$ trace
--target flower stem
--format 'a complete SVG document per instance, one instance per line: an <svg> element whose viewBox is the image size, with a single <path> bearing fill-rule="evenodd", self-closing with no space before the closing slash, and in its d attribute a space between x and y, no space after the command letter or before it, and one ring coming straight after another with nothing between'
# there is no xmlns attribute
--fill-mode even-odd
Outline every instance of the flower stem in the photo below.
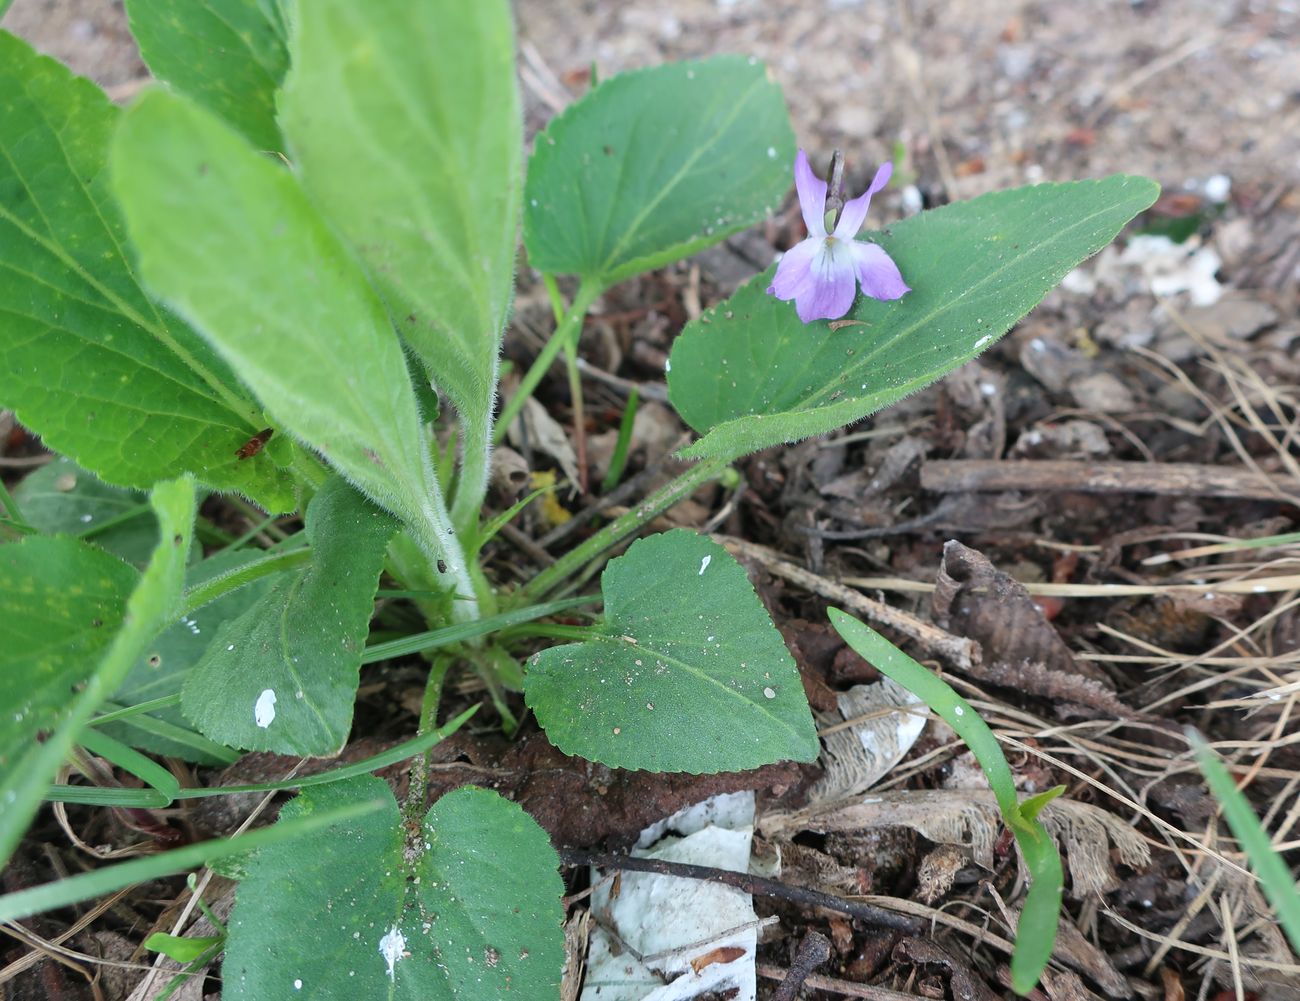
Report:
<svg viewBox="0 0 1300 1001"><path fill-rule="evenodd" d="M587 564L641 528L660 514L695 491L701 485L719 475L728 463L726 459L710 458L697 463L623 515L606 525L585 541L544 570L517 593L521 603L534 603L568 579Z"/></svg>
<svg viewBox="0 0 1300 1001"><path fill-rule="evenodd" d="M494 442L501 443L510 425L547 372L561 349L571 342L576 345L587 312L605 289L597 279L583 278L580 284L573 302L563 316L551 337L523 378L517 390L503 408L495 427Z"/></svg>

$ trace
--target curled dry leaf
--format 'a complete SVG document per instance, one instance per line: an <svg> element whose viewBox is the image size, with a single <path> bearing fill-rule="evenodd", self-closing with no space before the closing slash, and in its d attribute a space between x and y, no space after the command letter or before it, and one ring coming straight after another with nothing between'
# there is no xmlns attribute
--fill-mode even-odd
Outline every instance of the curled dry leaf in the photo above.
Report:
<svg viewBox="0 0 1300 1001"><path fill-rule="evenodd" d="M984 655L976 677L1046 698L1077 703L1127 718L1133 714L1115 696L1108 678L1098 667L1076 659L1024 587L1008 575L997 570L984 555L955 541L947 542L931 604L937 621L945 628L979 642Z"/></svg>
<svg viewBox="0 0 1300 1001"><path fill-rule="evenodd" d="M890 790L849 802L813 804L799 811L765 813L760 819L760 830L769 837L791 836L800 831L832 832L896 826L912 828L934 843L968 847L976 863L990 870L994 866L994 847L1002 821L992 791L952 790ZM1073 896L1080 898L1107 892L1120 886L1110 854L1113 847L1118 863L1137 869L1150 863L1150 851L1144 839L1125 821L1097 807L1061 797L1053 801L1038 815L1048 832L1065 849Z"/></svg>
<svg viewBox="0 0 1300 1001"><path fill-rule="evenodd" d="M823 739L822 763L826 774L808 791L811 802L843 800L864 792L886 775L909 751L923 730L926 722L925 711L920 699L888 677L876 683L856 686L838 695L838 709L843 720L852 722L851 726L827 734Z"/></svg>

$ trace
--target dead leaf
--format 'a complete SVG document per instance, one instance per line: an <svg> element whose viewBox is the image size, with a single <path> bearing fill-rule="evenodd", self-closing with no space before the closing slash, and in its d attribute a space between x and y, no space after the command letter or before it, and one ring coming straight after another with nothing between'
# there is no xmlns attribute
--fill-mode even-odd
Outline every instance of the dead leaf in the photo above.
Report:
<svg viewBox="0 0 1300 1001"><path fill-rule="evenodd" d="M699 973L703 969L716 963L730 963L740 958L746 954L747 950L743 948L734 946L725 946L715 948L701 955L690 960L690 965L695 973Z"/></svg>
<svg viewBox="0 0 1300 1001"><path fill-rule="evenodd" d="M925 727L926 718L921 700L888 677L874 684L856 686L839 694L837 701L840 718L855 723L825 735L821 760L826 773L809 791L809 801L843 800L864 792L890 772L909 751Z"/></svg>

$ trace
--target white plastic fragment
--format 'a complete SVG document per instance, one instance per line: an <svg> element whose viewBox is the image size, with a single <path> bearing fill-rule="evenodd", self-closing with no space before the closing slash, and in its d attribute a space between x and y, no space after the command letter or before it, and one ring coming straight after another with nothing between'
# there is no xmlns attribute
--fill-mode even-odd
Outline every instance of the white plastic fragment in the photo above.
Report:
<svg viewBox="0 0 1300 1001"><path fill-rule="evenodd" d="M596 918L591 933L582 1001L688 1001L709 991L742 1001L754 1001L756 993L755 955L758 923L749 894L720 884L644 873L623 872L617 897L610 898L612 882L594 871L592 905ZM753 792L717 795L644 829L633 855L697 864L744 872L749 866L754 815ZM717 958L695 972L690 961ZM727 948L741 950L729 963L721 960L731 954L718 951ZM618 939L645 959L638 962Z"/></svg>
<svg viewBox="0 0 1300 1001"><path fill-rule="evenodd" d="M265 689L260 694L254 706L254 718L257 726L264 729L268 728L274 720L276 715L275 706L278 699L273 689Z"/></svg>

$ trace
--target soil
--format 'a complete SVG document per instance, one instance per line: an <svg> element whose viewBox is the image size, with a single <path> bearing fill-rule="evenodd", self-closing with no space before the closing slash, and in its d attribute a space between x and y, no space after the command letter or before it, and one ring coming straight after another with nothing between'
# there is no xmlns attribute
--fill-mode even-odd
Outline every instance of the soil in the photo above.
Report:
<svg viewBox="0 0 1300 1001"><path fill-rule="evenodd" d="M1109 251L1075 275L993 349L940 384L845 432L746 459L739 489L705 491L668 513L670 521L744 540L738 551L798 661L815 708L833 713L835 692L878 676L824 625L828 595L815 580L840 582L979 645L977 660L960 666L893 629L889 636L942 671L1018 749L1011 762L1026 793L1065 783L1068 797L1138 831L1151 856L1140 863L1113 841L1095 885L1072 867L1062 934L1075 956L1044 987L1046 998L1300 998L1300 966L1272 923L1257 887L1217 858L1241 859L1185 753L1181 727L1191 723L1217 741L1277 842L1295 845L1300 760L1292 718L1300 643L1295 546L1170 558L1215 538L1275 535L1300 528L1300 57L1300 5L1279 0L1078 0L1074 2L663 0L652 4L534 0L516 5L529 134L601 74L730 51L761 57L784 87L799 143L822 165L837 146L848 156L847 189L862 189L878 162L903 150L898 182L873 203L884 218L1014 185L1128 172L1157 178L1166 192L1139 227L1183 237L1184 257L1145 264ZM1019 894L1014 853L1002 846L985 866L900 824L852 832L772 834L815 880L834 870L840 890L935 904L919 938L804 906L758 901L759 912L781 915L759 958L787 969L806 931L825 931L834 951L805 997L835 998L864 983L922 998L1009 997L1007 959L979 930L1005 931L997 900ZM529 726L513 745L487 731L446 744L442 789L467 780L494 785L524 803L563 845L623 849L653 820L717 791L754 788L769 816L796 816L818 771L785 766L704 780L621 773L565 759ZM662 400L663 359L676 331L802 236L791 204L770 222L695 259L611 291L584 333L583 352L597 372L586 388L585 454L597 483L631 384ZM146 78L118 3L87 0L16 0L2 24L125 99ZM969 795L970 765L947 731L933 724L880 789ZM412 715L393 708L419 686L401 666L366 677L352 757L411 731ZM161 911L144 891L79 939L81 951L131 955ZM670 409L648 404L629 473L665 474L669 449L685 430ZM545 294L525 270L507 354L526 363L551 325ZM78 974L44 962L14 980L15 996L92 997ZM528 574L547 526L528 522L498 552L496 572ZM550 379L538 397L571 436L575 414L563 377ZM31 851L6 876L15 886L50 878L49 862ZM1204 599L1168 585L1230 578L1249 582ZM253 755L223 780L283 773L284 763ZM233 819L216 813L187 820L199 831L229 832ZM1005 461L1039 460L1032 483ZM124 998L133 980L105 983L104 997ZM52 824L50 853L74 854ZM576 511L594 499L575 495L563 502ZM1187 464L1175 482L1161 464ZM40 935L67 927L46 917Z"/></svg>

